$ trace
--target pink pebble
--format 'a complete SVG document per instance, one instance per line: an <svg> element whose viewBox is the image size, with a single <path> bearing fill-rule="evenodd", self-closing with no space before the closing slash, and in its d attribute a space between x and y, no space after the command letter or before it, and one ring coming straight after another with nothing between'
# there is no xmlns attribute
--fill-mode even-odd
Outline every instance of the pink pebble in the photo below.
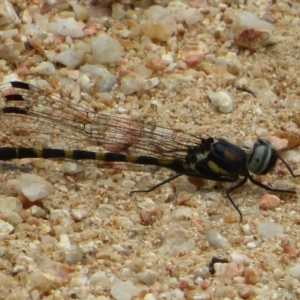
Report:
<svg viewBox="0 0 300 300"><path fill-rule="evenodd" d="M262 198L259 203L259 208L264 210L271 209L276 207L280 204L280 200L277 196L269 194L265 194Z"/></svg>

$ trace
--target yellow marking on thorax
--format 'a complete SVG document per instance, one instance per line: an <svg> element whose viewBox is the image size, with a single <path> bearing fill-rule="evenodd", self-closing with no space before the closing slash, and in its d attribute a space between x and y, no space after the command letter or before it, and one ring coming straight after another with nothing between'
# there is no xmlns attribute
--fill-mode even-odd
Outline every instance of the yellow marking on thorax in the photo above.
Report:
<svg viewBox="0 0 300 300"><path fill-rule="evenodd" d="M218 166L217 164L210 160L210 161L207 162L207 164L212 171L217 174L226 175L228 175L228 172L227 172L223 169Z"/></svg>

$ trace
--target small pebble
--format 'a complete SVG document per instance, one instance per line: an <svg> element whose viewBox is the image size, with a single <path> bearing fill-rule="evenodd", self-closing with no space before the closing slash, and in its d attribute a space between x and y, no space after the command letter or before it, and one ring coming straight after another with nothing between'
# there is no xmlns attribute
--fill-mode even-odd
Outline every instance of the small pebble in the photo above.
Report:
<svg viewBox="0 0 300 300"><path fill-rule="evenodd" d="M34 205L30 208L30 210L32 215L36 217L41 218L45 217L47 214L47 212L45 210L38 206Z"/></svg>
<svg viewBox="0 0 300 300"><path fill-rule="evenodd" d="M276 42L271 32L275 29L275 26L268 22L259 19L255 14L245 11L239 11L235 16L232 24L231 29L234 35L234 43L251 51L255 51L262 47L272 45Z"/></svg>
<svg viewBox="0 0 300 300"><path fill-rule="evenodd" d="M112 284L109 278L106 273L106 272L99 270L91 275L90 279L89 279L91 284L94 285L100 285L104 288L110 288Z"/></svg>
<svg viewBox="0 0 300 300"><path fill-rule="evenodd" d="M295 265L289 269L289 273L292 277L297 279L300 280L300 264L297 264Z"/></svg>
<svg viewBox="0 0 300 300"><path fill-rule="evenodd" d="M73 68L77 68L78 67L84 62L84 58L85 54L84 50L77 49L75 48L70 48L72 49L67 49L55 55L56 56L52 59L57 63L59 63L67 67Z"/></svg>
<svg viewBox="0 0 300 300"><path fill-rule="evenodd" d="M280 202L280 198L274 195L268 194L264 194L262 198L259 203L259 208L265 210L274 208L278 206L279 206Z"/></svg>
<svg viewBox="0 0 300 300"><path fill-rule="evenodd" d="M287 131L283 131L277 130L274 134L275 136L269 139L274 146L275 149L278 150L289 150L300 146L300 135L292 132ZM274 141L275 138L278 138L280 141L281 142L277 145Z"/></svg>
<svg viewBox="0 0 300 300"><path fill-rule="evenodd" d="M163 244L159 249L159 253L174 256L181 256L185 254L190 253L195 247L195 241L191 238L188 237L186 232L182 229L170 229L165 235L163 239Z"/></svg>
<svg viewBox="0 0 300 300"><path fill-rule="evenodd" d="M265 238L272 238L276 237L277 234L285 232L281 224L270 222L260 224L257 228L257 231L259 235L263 236Z"/></svg>
<svg viewBox="0 0 300 300"><path fill-rule="evenodd" d="M115 278L112 283L111 289L110 292L114 300L129 300L133 299L134 296L137 296L138 292L138 288L130 281L123 281L117 278Z"/></svg>
<svg viewBox="0 0 300 300"><path fill-rule="evenodd" d="M31 67L30 69L30 73L33 74L44 75L48 75L48 76L56 74L56 70L54 66L51 62L42 62L36 67Z"/></svg>
<svg viewBox="0 0 300 300"><path fill-rule="evenodd" d="M297 252L294 248L289 245L284 245L283 248L283 253L287 254L291 259L296 259L298 257L298 253Z"/></svg>
<svg viewBox="0 0 300 300"><path fill-rule="evenodd" d="M216 277L231 278L229 279L236 277L236 276L240 276L242 275L244 271L244 266L237 262L231 262L229 263L215 263L214 266L215 271L216 271L215 275Z"/></svg>
<svg viewBox="0 0 300 300"><path fill-rule="evenodd" d="M244 273L245 281L248 284L256 285L254 284L258 283L259 279L259 274L257 270L253 269L246 269Z"/></svg>
<svg viewBox="0 0 300 300"><path fill-rule="evenodd" d="M158 277L158 273L155 271L150 269L146 269L138 273L137 274L137 278L138 276L139 280L146 284L148 286L152 285L157 279Z"/></svg>
<svg viewBox="0 0 300 300"><path fill-rule="evenodd" d="M61 35L68 36L74 38L79 38L84 36L84 35L83 31L80 25L74 20L70 18L66 19L62 19L55 22L48 23L48 28L50 33L51 32L56 35Z"/></svg>
<svg viewBox="0 0 300 300"><path fill-rule="evenodd" d="M14 225L13 227L11 224L0 219L0 235L6 234L10 234L14 229Z"/></svg>
<svg viewBox="0 0 300 300"><path fill-rule="evenodd" d="M207 241L211 247L212 247L216 249L221 248L227 248L229 245L228 240L214 229L209 229L205 231L205 234Z"/></svg>
<svg viewBox="0 0 300 300"><path fill-rule="evenodd" d="M18 196L23 196L31 202L34 202L47 197L54 192L54 188L51 183L46 181L41 177L34 174L24 174L17 180L11 180L6 183L5 189L5 193L8 195Z"/></svg>
<svg viewBox="0 0 300 300"><path fill-rule="evenodd" d="M145 78L141 77L141 75L133 72L131 72L121 78L121 84L119 88L119 91L126 95L128 95L136 92L144 88L146 83Z"/></svg>
<svg viewBox="0 0 300 300"><path fill-rule="evenodd" d="M209 98L214 105L216 106L219 111L223 113L227 113L232 112L233 108L233 100L232 98L226 91L214 92L210 90L207 93Z"/></svg>
<svg viewBox="0 0 300 300"><path fill-rule="evenodd" d="M105 64L116 63L120 59L123 52L123 49L121 45L117 40L106 34L101 34L91 40L92 50L92 55L93 63L96 64Z"/></svg>
<svg viewBox="0 0 300 300"><path fill-rule="evenodd" d="M91 79L95 80L96 85L103 93L110 92L117 83L117 78L106 69L105 68L89 64L84 64L86 65L82 65L79 69L81 73L88 74L88 75Z"/></svg>

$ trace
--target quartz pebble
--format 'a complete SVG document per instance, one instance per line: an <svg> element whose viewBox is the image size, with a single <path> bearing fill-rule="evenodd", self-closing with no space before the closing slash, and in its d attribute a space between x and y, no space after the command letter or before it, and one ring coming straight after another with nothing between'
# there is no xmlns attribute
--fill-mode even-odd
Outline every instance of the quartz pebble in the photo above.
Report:
<svg viewBox="0 0 300 300"><path fill-rule="evenodd" d="M30 68L30 72L31 74L48 75L54 75L56 72L56 70L54 66L51 62L42 62L36 67L34 67Z"/></svg>
<svg viewBox="0 0 300 300"><path fill-rule="evenodd" d="M272 238L276 237L277 234L282 233L283 233L283 228L281 224L271 222L267 222L259 225L257 229L258 234L264 237L265 238Z"/></svg>
<svg viewBox="0 0 300 300"><path fill-rule="evenodd" d="M92 65L88 64L84 64L86 65L82 65L79 69L81 73L83 73L87 74L95 80L96 85L101 91L102 92L110 92L115 85L117 84L117 78L106 69L102 67Z"/></svg>
<svg viewBox="0 0 300 300"><path fill-rule="evenodd" d="M0 4L0 27L3 29L8 29L12 27L13 26L20 24L20 21L14 9L12 4L7 0L2 0Z"/></svg>
<svg viewBox="0 0 300 300"><path fill-rule="evenodd" d="M271 32L275 29L275 26L268 22L259 19L256 15L246 11L242 11L237 13L234 19L232 24L231 29L234 34L234 42L238 45L242 47L246 48L252 51L255 51L262 47L271 45L275 43L275 40Z"/></svg>
<svg viewBox="0 0 300 300"><path fill-rule="evenodd" d="M59 63L67 67L77 68L78 67L84 62L84 58L85 54L84 50L77 49L75 48L71 48L61 52L55 55L54 60L53 58L54 62L55 62Z"/></svg>
<svg viewBox="0 0 300 300"><path fill-rule="evenodd" d="M289 269L289 273L292 277L297 279L300 280L300 264L297 264L295 265Z"/></svg>
<svg viewBox="0 0 300 300"><path fill-rule="evenodd" d="M244 271L244 267L240 264L237 262L232 262L228 263L215 263L214 266L215 272L216 270L215 276L220 277L229 278L233 278L237 276L241 276L242 275Z"/></svg>
<svg viewBox="0 0 300 300"><path fill-rule="evenodd" d="M17 180L12 180L7 182L5 189L7 195L19 196L23 196L27 199L32 202L45 198L52 194L54 192L54 188L51 184L40 177L36 175L32 174L24 174Z"/></svg>
<svg viewBox="0 0 300 300"><path fill-rule="evenodd" d="M217 108L220 112L224 113L228 113L232 112L233 108L233 100L232 98L226 91L214 92L210 90L207 93L209 98L211 101Z"/></svg>
<svg viewBox="0 0 300 300"><path fill-rule="evenodd" d="M163 41L167 41L173 35L176 30L176 23L174 19L172 18L167 18L160 21L143 21L141 24L141 28L145 36L149 37L151 39Z"/></svg>
<svg viewBox="0 0 300 300"><path fill-rule="evenodd" d="M89 279L91 284L94 285L100 285L104 288L111 288L112 283L111 283L110 279L107 275L106 272L99 270L91 275L90 279Z"/></svg>
<svg viewBox="0 0 300 300"><path fill-rule="evenodd" d="M93 38L91 42L92 48L92 55L93 63L95 64L99 63L102 64L106 64L115 63L120 59L123 52L123 48L117 40L106 34L102 34L97 37Z"/></svg>
<svg viewBox="0 0 300 300"><path fill-rule="evenodd" d="M45 210L38 206L34 205L30 208L30 210L32 215L36 217L41 218L46 217L47 213Z"/></svg>
<svg viewBox="0 0 300 300"><path fill-rule="evenodd" d="M62 35L74 38L79 38L84 36L83 30L82 29L80 25L74 20L70 18L66 19L62 19L55 22L51 22L48 26L49 32L51 32L54 34L58 35Z"/></svg>
<svg viewBox="0 0 300 300"><path fill-rule="evenodd" d="M130 72L121 79L121 84L119 88L119 91L126 95L128 95L138 91L144 88L145 84L145 78L141 77L139 74L132 72Z"/></svg>
<svg viewBox="0 0 300 300"><path fill-rule="evenodd" d="M179 229L172 229L174 230L169 230L165 235L163 241L163 245L160 247L159 252L173 256L179 256L188 253L194 249L195 247L195 243L193 239L188 238L186 234L183 230Z"/></svg>
<svg viewBox="0 0 300 300"><path fill-rule="evenodd" d="M24 44L18 41L14 41L13 39L9 38L0 44L0 59L3 59L7 61L12 62L16 60L20 55L20 54L24 49Z"/></svg>
<svg viewBox="0 0 300 300"><path fill-rule="evenodd" d="M139 279L140 280L148 286L152 285L157 279L158 277L158 273L155 271L150 269L146 269L136 274Z"/></svg>
<svg viewBox="0 0 300 300"><path fill-rule="evenodd" d="M216 249L221 248L227 248L229 245L228 240L218 232L214 229L208 229L205 231L205 235L208 242L210 246Z"/></svg>
<svg viewBox="0 0 300 300"><path fill-rule="evenodd" d="M0 220L0 236L5 234L9 234L14 230L14 226L13 226L9 223L2 220Z"/></svg>
<svg viewBox="0 0 300 300"><path fill-rule="evenodd" d="M120 279L116 278L112 281L111 294L115 300L130 300L139 293L137 287L135 287L131 281L121 281Z"/></svg>

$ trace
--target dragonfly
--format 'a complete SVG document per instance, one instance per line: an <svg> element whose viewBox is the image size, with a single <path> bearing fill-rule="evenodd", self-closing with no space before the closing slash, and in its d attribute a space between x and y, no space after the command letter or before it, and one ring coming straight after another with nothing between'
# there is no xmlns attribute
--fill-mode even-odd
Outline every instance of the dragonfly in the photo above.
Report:
<svg viewBox="0 0 300 300"><path fill-rule="evenodd" d="M149 192L181 176L188 176L223 182L233 182L232 186L225 190L225 194L238 213L241 221L243 216L240 210L231 197L231 193L245 184L249 180L254 184L271 192L279 192L296 193L292 190L275 189L256 180L252 174L261 175L269 173L280 159L293 177L298 177L289 165L265 138L258 138L251 149L245 149L224 139L212 137L205 138L159 126L119 116L96 112L74 103L51 90L45 90L21 81L13 81L0 85L0 160L10 160L19 158L42 158L49 159L64 158L76 160L101 161L108 163L122 163L130 165L154 166L171 170L174 174L148 189L130 191L131 194L139 192Z"/></svg>

